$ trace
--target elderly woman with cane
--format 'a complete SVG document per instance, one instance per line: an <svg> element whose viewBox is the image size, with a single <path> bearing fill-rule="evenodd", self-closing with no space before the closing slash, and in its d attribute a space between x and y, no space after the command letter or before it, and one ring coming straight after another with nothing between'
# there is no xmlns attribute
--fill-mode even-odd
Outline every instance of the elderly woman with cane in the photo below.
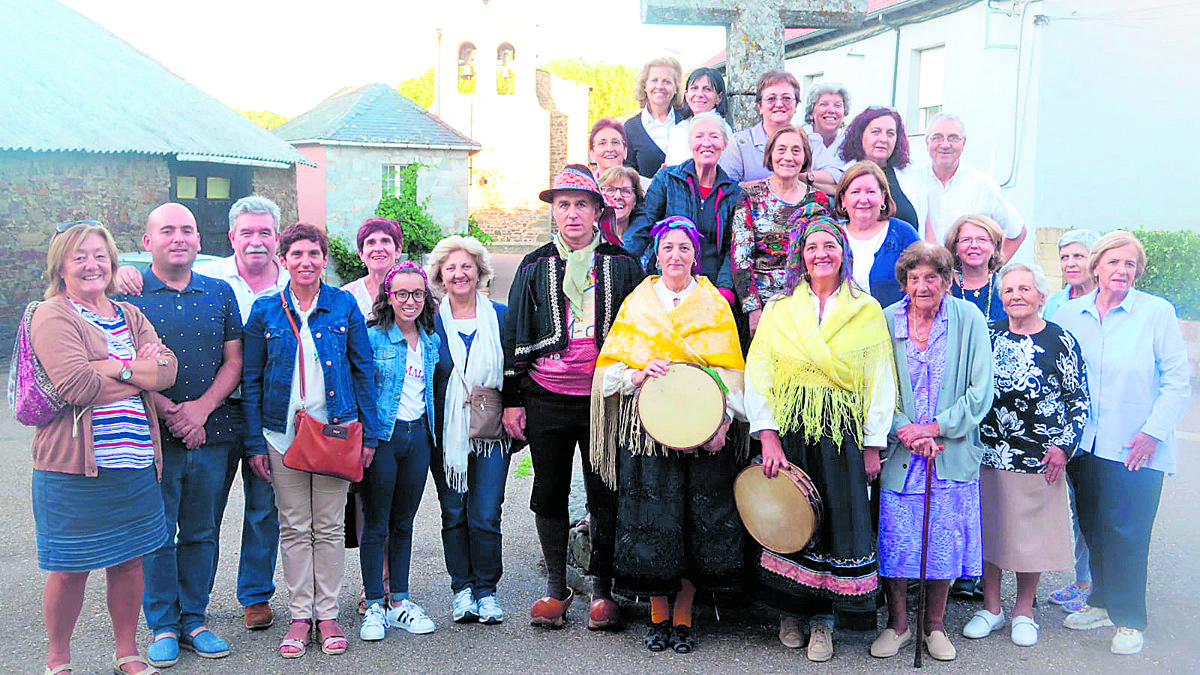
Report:
<svg viewBox="0 0 1200 675"><path fill-rule="evenodd" d="M893 656L913 637L906 613L907 578L928 578L928 602L918 609L918 633L933 659L954 660L957 652L946 636L943 620L951 579L982 574L982 553L978 474L983 453L977 429L993 402L993 363L986 321L967 301L948 297L954 265L948 250L923 241L910 245L896 262L896 278L905 289L905 298L885 309L899 381L900 405L894 418L881 477L881 507L878 543L881 575L888 579L889 623L871 646L871 655L882 658Z"/></svg>

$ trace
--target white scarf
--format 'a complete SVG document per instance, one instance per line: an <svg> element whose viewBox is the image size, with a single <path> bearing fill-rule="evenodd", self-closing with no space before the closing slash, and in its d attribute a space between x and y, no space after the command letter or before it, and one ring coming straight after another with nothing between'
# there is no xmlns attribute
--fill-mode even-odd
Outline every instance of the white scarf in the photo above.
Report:
<svg viewBox="0 0 1200 675"><path fill-rule="evenodd" d="M464 342L454 325L449 296L443 297L438 310L445 332L453 366L446 390L443 438L443 458L445 474L448 485L460 494L467 491L468 456L472 452L486 456L496 448L507 451L509 441L483 441L469 438L470 420L470 409L466 404L467 394L475 387L501 389L503 384L503 358L497 314L490 300L482 294L476 293L476 332L469 355Z"/></svg>

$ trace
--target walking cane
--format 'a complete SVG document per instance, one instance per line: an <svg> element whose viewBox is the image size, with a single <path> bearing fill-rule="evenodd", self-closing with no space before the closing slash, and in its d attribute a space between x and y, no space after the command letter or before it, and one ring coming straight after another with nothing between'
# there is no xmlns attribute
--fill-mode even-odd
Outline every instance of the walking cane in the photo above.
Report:
<svg viewBox="0 0 1200 675"><path fill-rule="evenodd" d="M921 545L920 578L918 591L917 622L918 633L914 660L914 668L922 668L922 659L925 641L926 572L927 566L927 552L930 523L930 503L931 497L932 475L934 468L933 460L929 459L926 463L926 469L924 503L923 522Z"/></svg>

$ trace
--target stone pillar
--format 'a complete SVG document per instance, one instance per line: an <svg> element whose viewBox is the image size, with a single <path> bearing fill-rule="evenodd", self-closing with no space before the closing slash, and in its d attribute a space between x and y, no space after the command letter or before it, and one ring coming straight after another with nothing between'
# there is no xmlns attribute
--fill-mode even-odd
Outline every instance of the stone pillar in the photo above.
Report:
<svg viewBox="0 0 1200 675"><path fill-rule="evenodd" d="M730 123L736 131L750 126L759 120L755 104L755 90L759 75L771 70L780 70L784 68L784 28L774 5L763 9L761 0L733 0L732 4L739 10L733 16L727 31L727 46L726 79L729 96Z"/></svg>

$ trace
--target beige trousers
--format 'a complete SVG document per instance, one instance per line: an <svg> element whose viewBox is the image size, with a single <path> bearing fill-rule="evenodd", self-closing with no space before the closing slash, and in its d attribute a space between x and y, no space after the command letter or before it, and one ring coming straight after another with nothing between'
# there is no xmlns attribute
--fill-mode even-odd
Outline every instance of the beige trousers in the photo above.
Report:
<svg viewBox="0 0 1200 675"><path fill-rule="evenodd" d="M292 619L330 620L339 617L338 600L344 576L345 545L344 540L344 517L349 483L344 480L287 468L283 462L283 456L268 448L276 505L279 513L281 555L285 579L289 592L289 610Z"/></svg>

